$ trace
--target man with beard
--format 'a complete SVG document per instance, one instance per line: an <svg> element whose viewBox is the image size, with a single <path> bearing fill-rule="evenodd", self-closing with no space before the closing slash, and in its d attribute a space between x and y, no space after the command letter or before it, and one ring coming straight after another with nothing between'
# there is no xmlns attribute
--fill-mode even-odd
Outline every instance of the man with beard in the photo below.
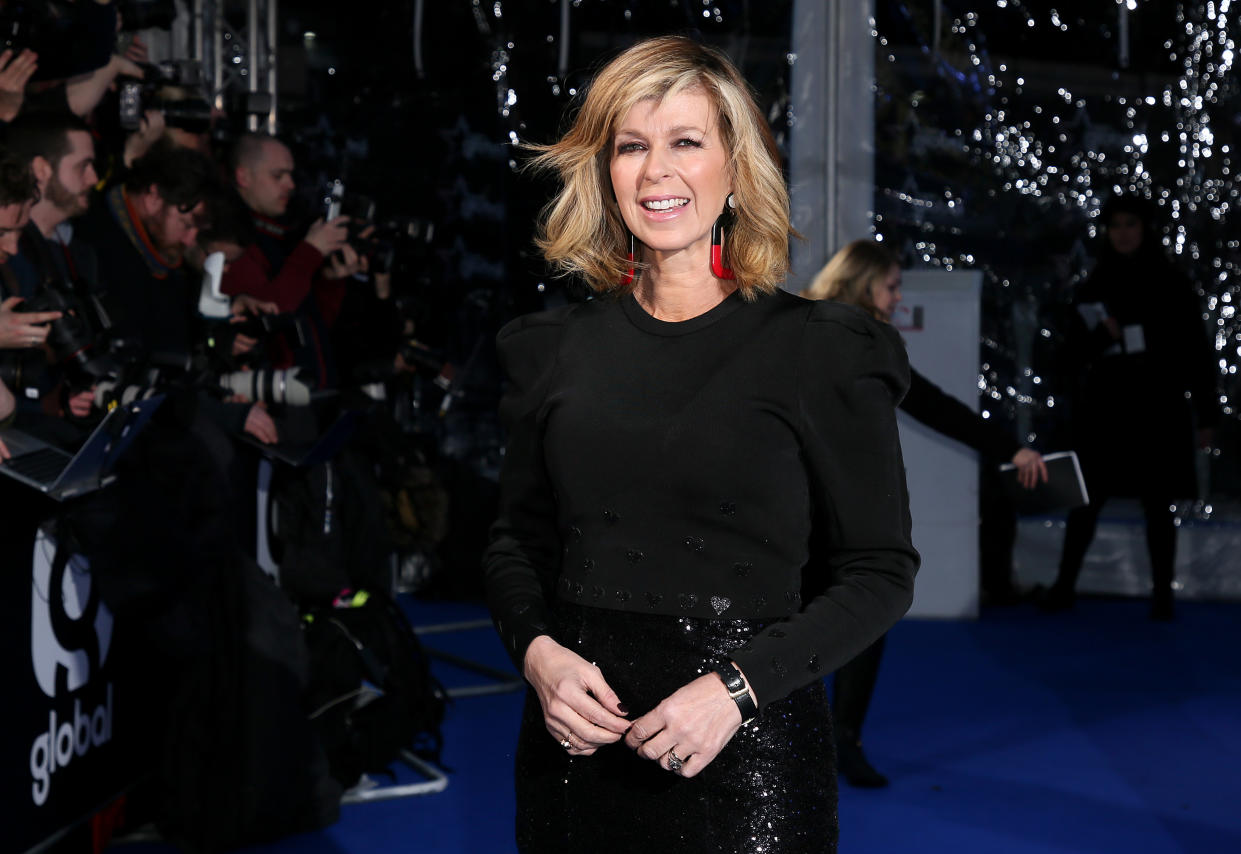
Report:
<svg viewBox="0 0 1241 854"><path fill-rule="evenodd" d="M122 182L101 195L81 221L81 237L93 246L99 261L99 281L114 327L114 336L129 342L145 353L190 353L196 344L198 283L184 270L184 252L194 244L200 227L205 224L207 198L215 186L215 168L211 161L197 152L160 143L134 163Z"/></svg>
<svg viewBox="0 0 1241 854"><path fill-rule="evenodd" d="M86 212L90 204L91 192L98 179L94 166L94 143L87 125L78 117L65 113L34 113L22 116L9 126L6 140L9 151L20 162L29 166L38 187L38 200L31 209L29 222L23 230L19 246L20 252L10 265L19 283L22 297L32 297L45 281L58 280L79 288L93 288L96 278L96 259L90 247L74 238L72 219Z"/></svg>
<svg viewBox="0 0 1241 854"><path fill-rule="evenodd" d="M74 239L70 219L87 211L91 190L98 179L94 169L94 144L86 123L71 114L36 113L23 115L9 126L6 141L11 156L31 172L37 188L36 199L20 232L18 252L8 262L17 294L26 299L34 296L49 283L62 283L82 297L93 287L96 276L95 256L88 246ZM58 417L66 409L80 418L90 410L91 390L78 388L74 394L63 393L62 377L57 369L47 366L31 375L31 388L23 389L22 409L29 414L38 411Z"/></svg>

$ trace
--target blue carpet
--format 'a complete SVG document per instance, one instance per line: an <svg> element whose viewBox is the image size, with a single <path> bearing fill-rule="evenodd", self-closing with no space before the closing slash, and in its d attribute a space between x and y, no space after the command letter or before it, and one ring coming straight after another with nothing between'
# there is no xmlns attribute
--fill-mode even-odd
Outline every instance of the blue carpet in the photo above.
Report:
<svg viewBox="0 0 1241 854"><path fill-rule="evenodd" d="M1075 612L1046 616L1022 607L987 612L978 622L905 621L892 631L864 738L871 761L893 780L888 789L868 791L840 788L841 853L848 854L979 852L1014 854L1232 854L1241 845L1241 604L1184 603L1174 624L1151 623L1141 601L1081 600ZM245 850L254 854L356 854L394 850L433 853L513 852L511 766L520 702L518 693L458 699L450 706L445 726L445 763L452 773L447 791L422 797L345 806L339 823L323 831ZM480 629L424 637L426 644L499 668L511 667L492 631ZM478 618L483 609L469 604L409 602L416 626ZM449 687L486 680L438 662L435 670ZM131 843L112 850L134 854L160 854L165 846Z"/></svg>
<svg viewBox="0 0 1241 854"><path fill-rule="evenodd" d="M875 793L841 789L842 851L1115 852L1241 852L1241 605L1182 604L1175 624L1150 623L1143 602L1085 600L1070 614L1046 616L1022 608L989 613L977 623L905 622L892 633L866 736L871 759L894 780L891 788Z"/></svg>

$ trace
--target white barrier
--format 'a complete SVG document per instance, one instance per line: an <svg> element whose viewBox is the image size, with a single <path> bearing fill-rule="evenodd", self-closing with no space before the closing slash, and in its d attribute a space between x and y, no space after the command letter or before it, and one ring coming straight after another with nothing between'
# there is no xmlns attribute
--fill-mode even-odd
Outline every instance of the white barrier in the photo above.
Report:
<svg viewBox="0 0 1241 854"><path fill-rule="evenodd" d="M979 586L978 537L978 469L976 452L899 413L899 424L910 494L914 544L923 557L910 616L950 618L974 617L978 614ZM982 274L977 271L953 272L916 270L903 272L903 301L893 318L906 343L911 365L947 393L976 409L979 354L979 298Z"/></svg>

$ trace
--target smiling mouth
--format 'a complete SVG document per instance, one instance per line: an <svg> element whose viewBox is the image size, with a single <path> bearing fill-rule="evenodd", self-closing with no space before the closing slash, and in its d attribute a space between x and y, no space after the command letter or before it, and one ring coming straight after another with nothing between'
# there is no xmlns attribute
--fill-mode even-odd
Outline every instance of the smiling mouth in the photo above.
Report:
<svg viewBox="0 0 1241 854"><path fill-rule="evenodd" d="M686 198L675 198L673 199L652 200L641 202L642 207L648 210L655 211L666 211L681 207L688 204L689 200Z"/></svg>

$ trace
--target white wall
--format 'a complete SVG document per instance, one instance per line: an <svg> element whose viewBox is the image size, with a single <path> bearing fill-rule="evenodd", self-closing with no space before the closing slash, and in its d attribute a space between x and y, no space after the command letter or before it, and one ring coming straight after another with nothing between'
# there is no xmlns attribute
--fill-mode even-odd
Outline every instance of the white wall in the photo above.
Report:
<svg viewBox="0 0 1241 854"><path fill-rule="evenodd" d="M796 293L803 289L836 251L852 240L870 237L874 197L874 87L875 41L871 35L875 0L800 0L794 4L793 51L796 57L791 72L790 188L792 224L806 239L792 242L792 271L784 287Z"/></svg>
<svg viewBox="0 0 1241 854"><path fill-rule="evenodd" d="M979 595L978 524L978 468L976 452L925 427L902 412L898 419L910 493L914 545L923 556L910 616L953 618L977 616ZM946 392L976 409L979 342L979 297L982 274L976 271L956 272L915 270L903 272L903 301L893 319L905 340L911 365Z"/></svg>

